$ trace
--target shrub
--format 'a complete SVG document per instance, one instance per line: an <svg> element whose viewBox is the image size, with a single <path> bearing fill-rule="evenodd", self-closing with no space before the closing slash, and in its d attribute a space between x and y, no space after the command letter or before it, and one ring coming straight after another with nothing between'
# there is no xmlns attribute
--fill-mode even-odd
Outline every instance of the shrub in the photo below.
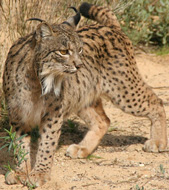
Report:
<svg viewBox="0 0 169 190"><path fill-rule="evenodd" d="M123 13L119 14L118 17L121 23L122 27L124 31L129 37L133 42L134 44L141 43L163 45L169 44L169 10L168 12L169 6L169 0L135 0L130 6L125 9Z"/></svg>

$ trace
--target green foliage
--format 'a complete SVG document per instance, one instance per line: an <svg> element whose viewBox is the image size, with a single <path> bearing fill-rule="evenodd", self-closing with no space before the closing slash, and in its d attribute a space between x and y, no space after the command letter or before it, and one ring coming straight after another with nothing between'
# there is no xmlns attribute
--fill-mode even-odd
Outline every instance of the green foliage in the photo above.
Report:
<svg viewBox="0 0 169 190"><path fill-rule="evenodd" d="M162 55L160 56L165 55L169 54L169 45L165 46L163 46L159 48L154 51L157 55Z"/></svg>
<svg viewBox="0 0 169 190"><path fill-rule="evenodd" d="M22 162L27 160L26 158L26 154L27 156L28 152L25 152L25 151L22 147L23 142L21 142L22 139L28 135L26 134L21 136L17 138L16 133L17 132L13 132L12 125L11 128L9 130L5 129L4 128L5 132L6 130L7 136L1 137L0 138L4 140L4 144L0 149L1 150L6 147L7 147L9 152L13 151L12 152L13 156L14 156L15 164L16 165L12 166L11 165L8 161L8 164L3 167L7 169L7 173L5 174L5 178L7 177L10 172L14 172L17 166L18 168ZM37 127L33 129L31 133L32 141L36 143L39 136L39 132L38 127ZM36 188L36 185L28 182L27 183L28 190L31 190Z"/></svg>
<svg viewBox="0 0 169 190"><path fill-rule="evenodd" d="M137 184L135 189L138 190L144 190L144 189L143 185L142 187L139 187Z"/></svg>
<svg viewBox="0 0 169 190"><path fill-rule="evenodd" d="M4 165L4 168L8 169L7 170L6 174L5 175L5 179L6 179L9 173L12 172L13 169L12 169L10 164L9 163L8 161L8 165Z"/></svg>
<svg viewBox="0 0 169 190"><path fill-rule="evenodd" d="M160 172L164 175L165 174L165 170L162 164L160 164Z"/></svg>
<svg viewBox="0 0 169 190"><path fill-rule="evenodd" d="M92 155L87 156L88 161L89 160L98 159L104 159L102 157L91 154Z"/></svg>
<svg viewBox="0 0 169 190"><path fill-rule="evenodd" d="M69 132L72 133L76 133L77 131L78 126L77 123L72 120L68 119L67 122L69 128L68 129Z"/></svg>
<svg viewBox="0 0 169 190"><path fill-rule="evenodd" d="M12 151L14 158L17 164L17 166L21 166L20 165L24 160L26 160L25 157L28 153L23 149L22 148L23 141L22 143L21 140L26 136L28 135L26 134L21 136L17 138L16 136L16 132L13 132L12 127L11 125L11 128L9 130L5 129L3 129L7 132L7 136L1 137L0 138L4 140L4 144L0 149L1 150L6 147L7 147L9 152L11 152ZM3 167L10 169L8 170L11 171L11 167L9 164Z"/></svg>
<svg viewBox="0 0 169 190"><path fill-rule="evenodd" d="M27 183L28 190L31 190L36 188L37 187L36 184L32 184L28 182Z"/></svg>
<svg viewBox="0 0 169 190"><path fill-rule="evenodd" d="M133 42L135 44L140 43L153 44L164 45L169 44L169 0L148 0L135 0L131 5L126 8L122 14L118 15L122 25L122 27L124 31L129 37Z"/></svg>

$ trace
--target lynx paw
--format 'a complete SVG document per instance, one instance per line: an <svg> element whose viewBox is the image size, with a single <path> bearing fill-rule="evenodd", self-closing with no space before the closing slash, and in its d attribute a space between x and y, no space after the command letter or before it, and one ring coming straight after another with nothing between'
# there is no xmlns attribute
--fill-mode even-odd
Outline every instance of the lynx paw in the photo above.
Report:
<svg viewBox="0 0 169 190"><path fill-rule="evenodd" d="M144 145L144 151L148 152L152 152L157 153L158 152L162 152L166 150L167 150L167 143L165 142L160 142L155 140L149 139L151 140L147 140Z"/></svg>
<svg viewBox="0 0 169 190"><path fill-rule="evenodd" d="M68 157L75 158L86 158L89 154L87 148L84 147L76 144L73 144L69 146L67 150L65 155Z"/></svg>
<svg viewBox="0 0 169 190"><path fill-rule="evenodd" d="M18 172L12 171L8 173L5 178L6 183L10 185L15 184L24 183L26 181L26 177L27 178L25 173L21 172Z"/></svg>
<svg viewBox="0 0 169 190"><path fill-rule="evenodd" d="M50 174L48 173L40 172L36 171L32 171L29 175L27 179L27 185L33 185L34 187L38 187L43 185L48 181L50 180Z"/></svg>

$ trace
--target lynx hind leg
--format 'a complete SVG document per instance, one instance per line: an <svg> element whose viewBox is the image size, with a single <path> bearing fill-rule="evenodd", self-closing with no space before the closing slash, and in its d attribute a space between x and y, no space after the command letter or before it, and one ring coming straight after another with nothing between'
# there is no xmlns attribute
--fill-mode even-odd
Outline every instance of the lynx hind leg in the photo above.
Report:
<svg viewBox="0 0 169 190"><path fill-rule="evenodd" d="M109 94L109 97L114 95L118 93L120 98L118 100L117 96L112 98L112 102L122 109L124 112L132 114L136 116L147 117L151 120L151 122L150 139L146 141L144 146L144 150L148 152L160 152L166 150L168 141L167 138L167 134L166 117L162 102L162 100L158 98L151 88L146 85L145 83L141 82L137 84L136 83L136 87L131 89L125 89L125 91L124 92L120 92Z"/></svg>
<svg viewBox="0 0 169 190"><path fill-rule="evenodd" d="M106 115L103 109L101 100L99 100L96 105L87 108L81 111L79 115L81 119L82 119L85 121L89 128L89 130L83 140L78 144L73 144L68 147L66 154L66 156L68 156L72 158L85 158L93 152L96 148L104 135L107 131L108 128L110 124L110 120L109 119Z"/></svg>
<svg viewBox="0 0 169 190"><path fill-rule="evenodd" d="M18 146L19 147L20 145L20 150L16 150L18 151L17 153L18 159L16 161L16 166L15 171L11 171L6 177L6 183L9 184L14 184L21 183L26 180L28 173L30 173L31 169L31 165L30 150L30 135L27 135L27 136L18 141L17 140ZM14 127L16 130L16 138L18 138L22 136L23 135L23 131L21 131L19 127Z"/></svg>
<svg viewBox="0 0 169 190"><path fill-rule="evenodd" d="M148 152L162 152L166 150L167 150L168 140L167 135L167 131L166 116L163 105L162 100L157 98L155 95L150 101L150 111L148 115L151 121L150 138L150 139L146 141L144 146L144 150Z"/></svg>
<svg viewBox="0 0 169 190"><path fill-rule="evenodd" d="M150 135L150 139L145 142L144 146L144 150L147 152L161 152L166 150L167 148L168 141L167 136L167 131L166 116L163 105L162 100L157 97L151 90L152 89L148 89L148 94L143 96L147 98L145 98L142 103L137 109L141 111L135 115L143 116L147 116L151 121Z"/></svg>

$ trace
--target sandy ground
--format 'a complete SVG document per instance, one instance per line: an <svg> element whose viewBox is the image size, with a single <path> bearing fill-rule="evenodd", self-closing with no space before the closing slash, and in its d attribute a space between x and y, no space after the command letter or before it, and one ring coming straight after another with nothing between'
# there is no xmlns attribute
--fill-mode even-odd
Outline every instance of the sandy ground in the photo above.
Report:
<svg viewBox="0 0 169 190"><path fill-rule="evenodd" d="M150 130L150 121L145 118L137 118L124 113L110 104L111 103L105 101L105 110L111 120L111 124L110 131L105 136L98 148L89 159L77 159L73 160L64 156L67 147L71 144L79 142L82 138L86 130L86 129L79 126L76 127L72 130L64 128L60 140L59 147L55 154L54 163L52 169L51 181L47 182L43 187L37 188L37 190L112 190L169 190L169 152L159 153L147 153L142 150L144 142L149 138ZM167 117L167 125L169 128L169 55L163 56L158 56L142 53L137 53L136 57L139 69L145 81L150 85L154 87L162 87L153 89L159 97L163 99ZM14 185L10 186L5 184L5 180L4 176L5 172L3 165L6 164L9 157L6 152L2 151L0 153L0 189L17 190L25 190L28 188L21 185ZM0 136L4 135L1 131ZM168 89L164 87L168 85Z"/></svg>

